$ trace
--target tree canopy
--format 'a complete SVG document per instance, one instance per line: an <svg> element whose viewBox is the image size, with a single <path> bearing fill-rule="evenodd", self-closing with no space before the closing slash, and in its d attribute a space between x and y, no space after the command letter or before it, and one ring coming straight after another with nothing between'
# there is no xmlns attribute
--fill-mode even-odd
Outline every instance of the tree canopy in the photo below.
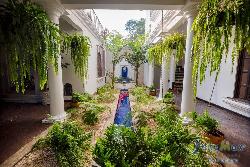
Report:
<svg viewBox="0 0 250 167"><path fill-rule="evenodd" d="M134 38L136 35L140 35L145 34L145 20L146 19L142 18L139 20L129 20L125 25L125 30L129 32L130 36L130 37Z"/></svg>

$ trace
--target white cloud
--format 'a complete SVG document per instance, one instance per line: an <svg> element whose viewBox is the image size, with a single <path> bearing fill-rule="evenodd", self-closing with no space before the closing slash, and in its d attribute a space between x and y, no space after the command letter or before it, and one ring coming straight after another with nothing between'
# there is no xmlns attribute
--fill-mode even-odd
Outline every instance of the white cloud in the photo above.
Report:
<svg viewBox="0 0 250 167"><path fill-rule="evenodd" d="M140 18L144 18L146 17L146 13L145 11L133 10L109 10L99 9L95 9L95 11L102 25L108 29L110 31L115 30L119 32L124 36L127 36L128 34L125 30L125 25L128 20L132 19L139 20Z"/></svg>

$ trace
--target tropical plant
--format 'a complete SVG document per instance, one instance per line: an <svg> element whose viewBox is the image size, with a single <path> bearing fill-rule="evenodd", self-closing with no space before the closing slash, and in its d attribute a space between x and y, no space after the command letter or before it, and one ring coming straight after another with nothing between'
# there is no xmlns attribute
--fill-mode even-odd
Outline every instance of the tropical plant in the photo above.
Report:
<svg viewBox="0 0 250 167"><path fill-rule="evenodd" d="M86 108L82 118L83 118L83 122L88 125L92 125L96 124L99 120L99 114L105 110L106 109L102 106L97 104L91 103L85 103L85 108Z"/></svg>
<svg viewBox="0 0 250 167"><path fill-rule="evenodd" d="M40 139L34 146L34 148L38 148L37 149L45 147L51 147L55 154L59 166L66 167L70 166L77 167L84 166L84 162L86 154L85 153L90 147L90 141L91 135L84 132L79 125L75 122L65 122L63 123L55 123L51 129L50 130L46 138Z"/></svg>
<svg viewBox="0 0 250 167"><path fill-rule="evenodd" d="M207 132L212 134L217 130L218 126L218 121L217 121L209 115L208 111L207 110L201 115L196 116L195 115L194 120L197 126L203 129Z"/></svg>
<svg viewBox="0 0 250 167"><path fill-rule="evenodd" d="M214 71L216 74L216 81L218 76L223 58L223 54L225 54L226 59L229 52L233 40L234 47L232 53L232 64L234 64L236 58L241 50L246 49L250 52L250 1L248 0L202 0L199 10L198 16L195 18L193 26L194 35L193 40L193 82L196 93L196 88L198 77L200 83L204 80L206 75L206 71L209 70L211 75Z"/></svg>
<svg viewBox="0 0 250 167"><path fill-rule="evenodd" d="M5 54L1 54L1 66L0 70L2 75L7 70L10 81L15 85L17 93L21 90L24 94L25 88L25 80L31 80L31 70L35 71L39 75L40 88L43 89L47 81L47 77L48 63L53 66L56 73L58 69L58 60L60 53L60 46L61 40L59 32L58 26L51 22L46 13L40 6L28 0L8 0L5 4L0 7L0 18L1 22L0 31L0 42Z"/></svg>
<svg viewBox="0 0 250 167"><path fill-rule="evenodd" d="M115 100L115 96L114 95L115 91L112 86L112 85L109 84L105 84L104 86L97 89L97 93L96 100L99 102L110 103L114 101Z"/></svg>
<svg viewBox="0 0 250 167"><path fill-rule="evenodd" d="M88 102L92 100L93 98L90 94L86 93L83 93L73 92L72 97L72 101L75 102Z"/></svg>
<svg viewBox="0 0 250 167"><path fill-rule="evenodd" d="M165 56L167 60L167 62L169 62L173 52L175 51L174 57L175 55L175 61L178 62L182 59L184 55L185 43L185 38L183 34L178 33L174 33L166 37L159 43L148 48L148 60L149 62L153 62L153 61L157 64L161 64L162 62L162 56Z"/></svg>
<svg viewBox="0 0 250 167"><path fill-rule="evenodd" d="M62 51L66 53L70 53L72 62L73 62L74 67L75 71L76 74L83 79L84 79L87 77L88 65L88 60L90 53L90 41L89 37L81 35L82 34L74 34L70 35L64 34L64 36L62 46Z"/></svg>
<svg viewBox="0 0 250 167"><path fill-rule="evenodd" d="M112 31L114 32L109 33L107 37L106 36L106 40L105 42L108 49L112 54L112 62L113 66L112 77L112 87L114 87L114 83L115 79L114 80L115 65L120 62L120 61L122 58L119 54L119 53L124 46L124 40L121 34L120 34L116 31Z"/></svg>
<svg viewBox="0 0 250 167"><path fill-rule="evenodd" d="M132 39L136 37L137 35L141 35L145 34L145 20L146 19L142 18L139 20L128 20L126 24L125 25L125 30L129 32L130 36L130 39Z"/></svg>
<svg viewBox="0 0 250 167"><path fill-rule="evenodd" d="M173 93L168 91L168 92L164 95L163 102L167 104L172 104L174 101L174 94Z"/></svg>
<svg viewBox="0 0 250 167"><path fill-rule="evenodd" d="M195 148L193 143L200 138L189 131L188 128L182 125L182 121L175 110L169 106L163 110L158 112L155 118L157 123L156 129L152 130L146 126L139 127L134 131L130 128L122 126L112 126L107 129L103 138L98 140L93 153L95 161L102 166L107 163L111 164L114 166L124 167L131 166L167 166L165 165L174 166L192 166L188 164L199 166L208 166L208 160L206 159L205 152L200 149L197 149L197 153L194 153Z"/></svg>
<svg viewBox="0 0 250 167"><path fill-rule="evenodd" d="M151 85L149 88L150 91L156 91L156 89L154 85Z"/></svg>
<svg viewBox="0 0 250 167"><path fill-rule="evenodd" d="M128 38L126 42L130 49L130 51L129 51L125 54L125 58L128 63L129 63L134 67L136 75L135 79L136 83L137 86L138 84L138 79L139 71L139 67L146 62L146 55L145 57L146 52L145 45L144 47L145 41L145 35L137 35L133 40L129 39Z"/></svg>
<svg viewBox="0 0 250 167"><path fill-rule="evenodd" d="M151 96L147 93L147 88L145 87L140 87L138 86L136 87L131 90L131 94L134 96L135 96L137 102L145 104L147 104L155 98Z"/></svg>

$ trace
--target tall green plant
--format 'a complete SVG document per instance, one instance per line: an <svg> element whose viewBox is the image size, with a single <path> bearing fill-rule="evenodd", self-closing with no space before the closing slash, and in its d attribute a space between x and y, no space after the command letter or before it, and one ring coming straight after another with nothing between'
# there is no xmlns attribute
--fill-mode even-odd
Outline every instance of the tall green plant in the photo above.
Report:
<svg viewBox="0 0 250 167"><path fill-rule="evenodd" d="M121 55L120 57L119 53L124 46L124 40L121 34L120 34L116 31L114 31L110 33L107 37L105 42L108 49L112 54L113 57L112 58L113 69L112 74L112 85L114 88L114 84L115 78L114 80L115 65L120 62L121 58Z"/></svg>
<svg viewBox="0 0 250 167"><path fill-rule="evenodd" d="M206 69L210 69L210 74L216 71L216 80L220 70L220 66L223 58L223 54L228 55L231 41L233 40L234 46L232 56L232 63L234 64L236 57L242 49L246 48L250 53L250 0L203 0L200 6L198 15L194 21L193 28L194 33L193 44L193 60L194 64L193 69L193 82L196 88L197 81L198 77L201 83L205 78Z"/></svg>
<svg viewBox="0 0 250 167"><path fill-rule="evenodd" d="M134 67L136 74L136 79L135 77L136 83L137 86L138 84L138 82L139 68L142 64L146 62L145 52L146 54L146 52L144 44L145 42L145 35L138 35L134 37L134 40L127 39L127 41L126 42L129 47L131 51L132 52L126 53L125 58L128 62L129 63Z"/></svg>
<svg viewBox="0 0 250 167"><path fill-rule="evenodd" d="M10 81L15 85L17 93L21 90L23 93L25 90L25 80L30 79L31 69L38 73L40 84L40 88L42 89L47 81L47 75L48 63L52 64L55 68L56 72L58 68L58 62L57 62L60 51L60 36L58 26L52 23L49 19L45 11L38 5L27 0L20 1L14 0L8 0L4 5L0 7L0 18L1 22L0 29L0 36L2 37L0 42L3 48L5 54L1 54L1 70L2 75L7 70Z"/></svg>
<svg viewBox="0 0 250 167"><path fill-rule="evenodd" d="M88 58L90 54L90 39L86 36L84 36L80 34L74 34L72 35L65 35L62 48L64 52L65 51L70 52L71 58L72 61L74 66L75 72L80 77L84 80L87 76L88 66Z"/></svg>
<svg viewBox="0 0 250 167"><path fill-rule="evenodd" d="M182 59L184 55L185 43L185 38L183 34L177 33L175 33L168 36L161 42L155 45L154 45L148 49L148 59L151 63L153 61L157 64L161 64L162 62L162 57L163 55L166 56L167 60L171 60L170 59L174 50L176 50L175 58L176 62L178 62Z"/></svg>

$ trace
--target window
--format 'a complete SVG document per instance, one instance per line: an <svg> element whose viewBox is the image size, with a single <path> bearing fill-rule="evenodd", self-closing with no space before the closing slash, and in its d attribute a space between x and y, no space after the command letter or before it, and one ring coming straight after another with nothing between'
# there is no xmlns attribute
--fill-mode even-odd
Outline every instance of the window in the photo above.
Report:
<svg viewBox="0 0 250 167"><path fill-rule="evenodd" d="M105 51L103 47L98 45L97 46L97 69L98 77L104 77L105 75Z"/></svg>
<svg viewBox="0 0 250 167"><path fill-rule="evenodd" d="M68 83L67 82L64 86L64 96L72 96L72 85Z"/></svg>

